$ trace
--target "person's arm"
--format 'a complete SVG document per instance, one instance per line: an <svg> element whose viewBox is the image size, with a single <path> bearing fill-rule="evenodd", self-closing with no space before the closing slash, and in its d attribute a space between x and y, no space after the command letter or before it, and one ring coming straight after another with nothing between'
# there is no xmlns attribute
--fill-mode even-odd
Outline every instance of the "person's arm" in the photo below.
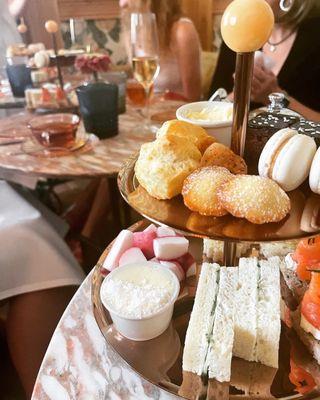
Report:
<svg viewBox="0 0 320 400"><path fill-rule="evenodd" d="M259 66L255 64L252 83L251 96L251 100L255 102L260 103L267 105L269 102L268 98L269 94L276 92L282 93L286 93L279 85L278 80L274 73ZM304 105L289 95L289 102L290 100L289 108L297 112L307 119L319 122L320 120L320 113Z"/></svg>
<svg viewBox="0 0 320 400"><path fill-rule="evenodd" d="M19 16L26 2L26 0L7 0L10 13L15 17Z"/></svg>
<svg viewBox="0 0 320 400"><path fill-rule="evenodd" d="M174 51L178 61L179 69L183 87L183 95L189 100L199 100L201 96L201 76L200 59L201 47L198 35L193 23L186 21L179 21L174 24L172 35L172 39L174 47Z"/></svg>
<svg viewBox="0 0 320 400"><path fill-rule="evenodd" d="M289 100L289 108L294 111L295 111L300 114L305 118L316 122L320 122L320 112L318 112L304 105L297 100L290 96L288 96ZM280 90L279 88L279 92L282 92L281 88Z"/></svg>

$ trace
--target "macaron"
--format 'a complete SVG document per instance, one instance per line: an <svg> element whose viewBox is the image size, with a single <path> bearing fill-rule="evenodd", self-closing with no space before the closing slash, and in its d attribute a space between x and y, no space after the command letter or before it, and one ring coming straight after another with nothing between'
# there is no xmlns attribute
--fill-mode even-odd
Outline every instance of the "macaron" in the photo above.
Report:
<svg viewBox="0 0 320 400"><path fill-rule="evenodd" d="M275 133L267 142L260 156L258 167L259 175L263 177L268 177L276 182L286 191L294 190L302 184L309 174L312 162L317 149L315 141L311 137L301 134L294 130L289 128L285 128Z"/></svg>
<svg viewBox="0 0 320 400"><path fill-rule="evenodd" d="M319 148L316 153L313 160L311 167L309 178L309 184L312 191L317 194L320 194L320 148Z"/></svg>

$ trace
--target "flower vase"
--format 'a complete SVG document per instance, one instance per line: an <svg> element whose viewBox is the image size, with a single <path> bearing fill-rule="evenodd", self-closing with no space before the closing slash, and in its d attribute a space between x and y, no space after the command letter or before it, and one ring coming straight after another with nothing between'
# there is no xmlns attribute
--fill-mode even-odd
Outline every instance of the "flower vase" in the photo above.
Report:
<svg viewBox="0 0 320 400"><path fill-rule="evenodd" d="M112 137L118 134L118 87L117 85L94 79L94 80L86 83L78 87L76 91L79 103L80 112L83 119L86 132L95 134L97 136L101 139Z"/></svg>

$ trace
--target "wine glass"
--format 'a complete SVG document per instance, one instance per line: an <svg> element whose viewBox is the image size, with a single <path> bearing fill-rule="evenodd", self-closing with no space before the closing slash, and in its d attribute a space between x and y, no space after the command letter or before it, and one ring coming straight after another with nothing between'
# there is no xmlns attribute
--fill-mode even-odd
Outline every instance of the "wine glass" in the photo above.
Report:
<svg viewBox="0 0 320 400"><path fill-rule="evenodd" d="M131 47L131 56L134 78L144 87L146 98L146 103L145 107L146 111L146 129L150 132L150 94L153 83L159 73L160 68L159 63L159 45L155 14L151 13L132 13L131 16L130 37Z"/></svg>

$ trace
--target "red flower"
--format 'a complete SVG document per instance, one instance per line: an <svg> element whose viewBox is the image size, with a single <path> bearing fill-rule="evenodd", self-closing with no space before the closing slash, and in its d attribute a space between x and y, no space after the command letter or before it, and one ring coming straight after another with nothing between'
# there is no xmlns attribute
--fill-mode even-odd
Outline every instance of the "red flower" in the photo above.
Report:
<svg viewBox="0 0 320 400"><path fill-rule="evenodd" d="M94 54L90 55L86 54L88 55L82 55L77 57L75 61L75 67L81 71L83 73L104 72L108 71L110 63L111 63L110 57L107 55L100 55Z"/></svg>

